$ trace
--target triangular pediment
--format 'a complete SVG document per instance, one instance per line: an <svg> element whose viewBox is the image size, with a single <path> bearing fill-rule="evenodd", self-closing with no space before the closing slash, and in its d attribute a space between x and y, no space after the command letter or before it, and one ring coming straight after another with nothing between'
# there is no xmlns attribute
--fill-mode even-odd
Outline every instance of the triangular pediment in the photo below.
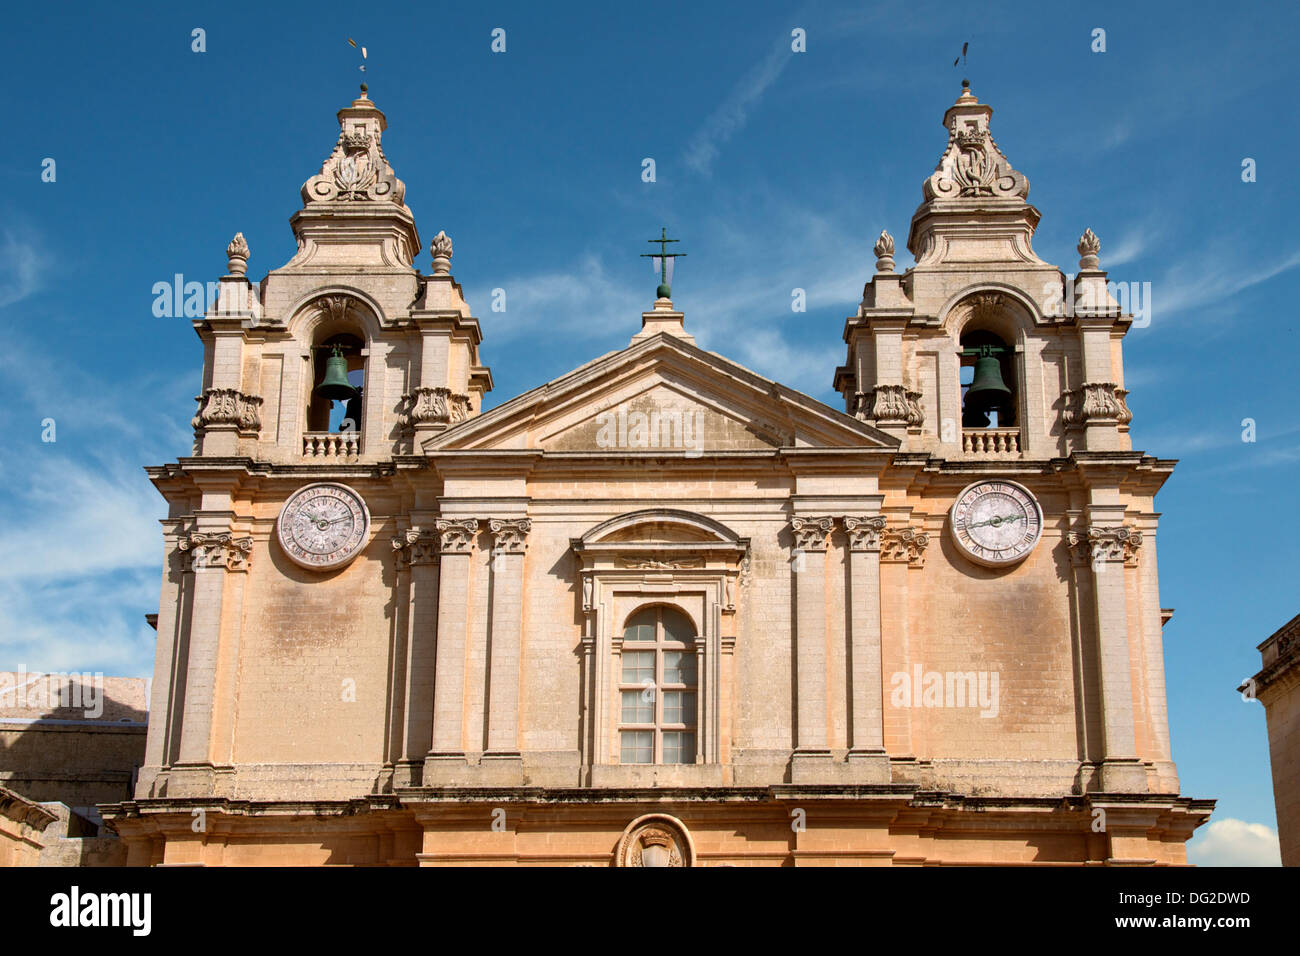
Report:
<svg viewBox="0 0 1300 956"><path fill-rule="evenodd" d="M426 440L424 450L540 450L544 452L587 453L661 450L693 457L722 452L763 452L785 447L868 448L893 449L898 443L890 436L808 396L763 377L735 363L674 336L661 333L600 358L560 378Z"/></svg>

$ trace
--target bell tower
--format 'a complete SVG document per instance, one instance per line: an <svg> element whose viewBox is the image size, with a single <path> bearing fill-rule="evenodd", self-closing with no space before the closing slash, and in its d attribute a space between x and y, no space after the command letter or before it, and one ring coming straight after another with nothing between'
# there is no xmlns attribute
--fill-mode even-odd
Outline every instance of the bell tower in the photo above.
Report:
<svg viewBox="0 0 1300 956"><path fill-rule="evenodd" d="M895 239L885 230L875 245L876 273L866 285L860 310L845 323L848 363L836 372L835 387L843 396L847 412L898 437L904 451L922 451L951 460L1048 460L1079 450L1116 451L1130 449L1120 342L1133 321L1108 294L1106 273L1098 266L1099 240L1089 229L1079 241L1080 267L1072 284L1060 269L1040 259L1031 244L1041 213L1027 202L1029 183L994 142L990 126L993 110L966 87L943 117L948 141L935 171L923 182L923 200L913 216L906 243L917 264L900 275L894 266Z"/></svg>
<svg viewBox="0 0 1300 956"><path fill-rule="evenodd" d="M927 530L953 537L969 531L961 497L982 482L1015 486L1040 502L1052 577L1067 582L1078 623L1077 651L1088 664L1079 705L1089 713L1081 788L1113 793L1178 792L1169 750L1158 590L1155 565L1156 493L1176 464L1131 449L1121 342L1133 322L1108 292L1107 275L1099 266L1100 240L1088 229L1079 240L1079 270L1072 279L1037 255L1031 242L1041 213L1027 202L1029 183L993 139L990 123L993 113L964 83L961 94L943 117L948 140L935 170L923 183L923 200L912 217L907 244L917 263L900 275L894 266L894 239L884 230L875 246L877 262L858 311L846 321L847 364L837 370L835 384L849 413L899 439L898 472L882 482L885 512L905 516L927 511ZM967 587L994 600L1013 586L1006 578L1020 572L979 568L954 546L951 566ZM981 623L996 641L1005 636L1003 624ZM1035 650L1017 644L1008 652L1020 657Z"/></svg>
<svg viewBox="0 0 1300 956"><path fill-rule="evenodd" d="M251 251L242 233L227 248L228 265L215 306L193 325L205 346L203 387L194 421L196 457L241 457L280 464L372 462L417 452L420 441L480 411L483 395L493 387L490 370L479 362L481 329L450 269L453 242L442 231L430 242L432 272L422 276L415 263L422 244L400 180L383 150L386 119L362 85L360 97L337 113L340 135L319 171L301 186L302 207L290 219L298 248L291 260L254 283L246 274Z"/></svg>

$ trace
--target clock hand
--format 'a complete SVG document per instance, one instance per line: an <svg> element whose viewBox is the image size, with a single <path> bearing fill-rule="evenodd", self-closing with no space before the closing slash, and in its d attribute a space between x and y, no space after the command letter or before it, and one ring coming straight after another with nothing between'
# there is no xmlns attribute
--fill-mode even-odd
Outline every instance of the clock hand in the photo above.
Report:
<svg viewBox="0 0 1300 956"><path fill-rule="evenodd" d="M997 516L982 522L971 523L968 527L973 528L991 525L997 527L1004 523L1008 523L1023 519L1024 515L1010 515L1006 516Z"/></svg>

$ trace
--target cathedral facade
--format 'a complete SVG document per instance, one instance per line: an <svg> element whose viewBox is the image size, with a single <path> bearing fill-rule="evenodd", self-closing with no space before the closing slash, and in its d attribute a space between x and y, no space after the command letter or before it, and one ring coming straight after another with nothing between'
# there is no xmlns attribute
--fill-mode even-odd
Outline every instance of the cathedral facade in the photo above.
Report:
<svg viewBox="0 0 1300 956"><path fill-rule="evenodd" d="M1039 212L988 128L992 110L966 89L943 117L948 140L906 237L917 265L897 272L892 237L882 231L859 310L845 321L846 363L831 374L844 406L835 409L698 346L666 283L625 347L483 412L493 378L481 352L490 324L475 319L451 271L452 240L435 236L427 275L416 266L423 244L381 144L387 121L364 93L338 113L340 137L291 220L299 251L258 283L248 279L249 245L236 235L214 307L194 323L206 354L192 454L147 472L168 503L148 750L133 800L102 808L135 864L660 865L1184 864L1186 841L1214 804L1180 796L1166 713L1154 497L1175 464L1132 449L1120 343L1133 321L1108 292L1096 236L1085 231L1073 281L1031 248Z"/></svg>

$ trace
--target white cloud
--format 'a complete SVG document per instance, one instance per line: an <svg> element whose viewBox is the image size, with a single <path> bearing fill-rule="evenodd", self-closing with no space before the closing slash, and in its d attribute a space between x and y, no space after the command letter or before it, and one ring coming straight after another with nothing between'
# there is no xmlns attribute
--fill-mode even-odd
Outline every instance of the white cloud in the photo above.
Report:
<svg viewBox="0 0 1300 956"><path fill-rule="evenodd" d="M26 298L40 288L46 260L30 232L22 239L7 227L0 236L0 308L13 304Z"/></svg>
<svg viewBox="0 0 1300 956"><path fill-rule="evenodd" d="M1251 266L1223 248L1211 248L1192 260L1185 259L1170 269L1159 282L1153 283L1151 309L1151 330L1156 331L1186 327L1182 320L1185 315L1204 311L1245 290L1268 281L1300 266L1300 248L1263 266Z"/></svg>
<svg viewBox="0 0 1300 956"><path fill-rule="evenodd" d="M783 36L772 50L735 85L721 105L710 115L691 138L686 148L685 161L692 169L707 176L722 146L745 125L751 112L763 95L779 76L793 55L789 36Z"/></svg>
<svg viewBox="0 0 1300 956"><path fill-rule="evenodd" d="M809 314L834 309L840 321L855 310L874 260L870 253L871 237L860 237L835 221L768 196L751 195L749 201L765 203L758 217L800 255L771 257L765 231L750 229L725 214L705 225L695 240L710 249L719 267L679 276L674 304L685 313L686 330L696 337L697 343L782 384L818 397L829 393L835 368L846 359L837 331L806 335ZM568 269L514 277L494 284L507 290L507 311L485 317L486 333L495 347L513 339L536 339L561 335L574 345L571 368L583 364L609 348L624 348L640 327L640 314L650 307L653 287L648 268L644 285L632 287L612 279L599 255L584 254ZM792 290L805 289L808 313L792 312ZM488 289L471 290L470 301L491 301Z"/></svg>
<svg viewBox="0 0 1300 956"><path fill-rule="evenodd" d="M1263 824L1251 823L1232 818L1224 818L1210 823L1196 834L1188 846L1188 861L1199 866L1218 866L1251 867L1281 866L1280 847L1277 831Z"/></svg>

